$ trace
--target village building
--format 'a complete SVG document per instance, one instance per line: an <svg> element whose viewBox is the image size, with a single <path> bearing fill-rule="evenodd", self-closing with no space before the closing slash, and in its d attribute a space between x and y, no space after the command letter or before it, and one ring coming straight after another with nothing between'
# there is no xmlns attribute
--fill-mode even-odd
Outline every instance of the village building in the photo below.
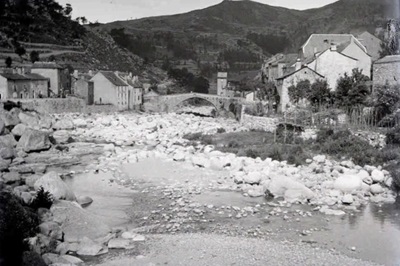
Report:
<svg viewBox="0 0 400 266"><path fill-rule="evenodd" d="M285 73L290 72L290 67L295 64L296 61L298 57L298 54L285 54L279 53L281 54L277 54L266 60L262 66L262 70L261 71L263 80L266 81L274 81L278 78L284 75Z"/></svg>
<svg viewBox="0 0 400 266"><path fill-rule="evenodd" d="M367 50L369 55L371 56L372 62L374 62L380 58L380 52L382 48L382 44L383 42L379 38L372 34L367 31L364 32L357 36L357 38L360 42Z"/></svg>
<svg viewBox="0 0 400 266"><path fill-rule="evenodd" d="M358 60L342 53L338 51L336 45L331 45L331 47L319 54L304 63L308 66L308 67L322 76L326 78L328 85L331 90L335 90L336 88L338 79L346 73L349 75L352 75L352 70L358 67Z"/></svg>
<svg viewBox="0 0 400 266"><path fill-rule="evenodd" d="M32 73L18 74L20 73L0 73L0 100L15 99L23 99L44 98L48 98L49 84L49 79L38 74Z"/></svg>
<svg viewBox="0 0 400 266"><path fill-rule="evenodd" d="M54 62L35 62L31 68L31 73L35 73L47 78L50 80L50 84L49 88L51 93L50 97L60 97L65 95L65 92L70 90L71 86L71 80L68 71L63 67Z"/></svg>
<svg viewBox="0 0 400 266"><path fill-rule="evenodd" d="M307 63L313 61L326 51L333 51L332 47L336 47L333 49L338 53L357 60L355 66L353 61L346 60L341 60L339 64L347 69L350 67L357 68L366 76L371 77L372 59L367 50L361 42L351 34L312 34L307 41L303 44L299 50L299 56L303 62ZM329 66L322 66L323 69L328 68L333 69L334 65ZM319 71L317 66L314 70L325 76L325 73ZM334 83L330 77L326 77L330 80L329 84L331 87ZM347 61L350 65L345 65ZM339 59L341 57L335 56ZM334 85L331 89L334 89Z"/></svg>
<svg viewBox="0 0 400 266"><path fill-rule="evenodd" d="M87 73L81 73L77 70L76 69L72 75L72 79L71 94L80 98L84 98L87 105L93 105L94 103L94 84L90 79L94 76L92 70Z"/></svg>
<svg viewBox="0 0 400 266"><path fill-rule="evenodd" d="M388 55L376 61L373 66L373 88L387 84L393 86L400 86L400 55Z"/></svg>
<svg viewBox="0 0 400 266"><path fill-rule="evenodd" d="M100 105L105 104L109 104L117 106L119 110L128 110L135 109L139 108L142 103L142 93L143 89L138 87L140 86L133 77L122 75L118 72L106 71L100 71L89 81L93 82L94 90L94 103Z"/></svg>
<svg viewBox="0 0 400 266"><path fill-rule="evenodd" d="M292 72L288 73L283 76L278 78L276 83L277 87L278 95L279 93L280 101L278 107L278 111L285 112L287 108L291 105L289 94L289 87L298 85L296 84L303 80L308 80L313 83L320 79L324 79L325 77L307 66L302 66L300 61L297 61L295 67L295 68Z"/></svg>

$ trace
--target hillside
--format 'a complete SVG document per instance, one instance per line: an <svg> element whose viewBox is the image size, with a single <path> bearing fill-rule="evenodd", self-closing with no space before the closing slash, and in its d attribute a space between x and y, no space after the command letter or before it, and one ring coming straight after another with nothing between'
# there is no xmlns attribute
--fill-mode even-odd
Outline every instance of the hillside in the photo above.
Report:
<svg viewBox="0 0 400 266"><path fill-rule="evenodd" d="M374 33L376 28L383 26L390 15L391 5L396 0L342 0L320 8L301 11L267 5L251 1L229 1L225 0L219 4L204 9L176 15L156 17L127 21L119 21L99 26L96 28L109 32L119 44L141 56L161 64L170 59L193 60L204 66L210 63L221 62L227 62L230 68L245 69L250 69L257 66L264 57L280 52L295 52L311 33L359 33L366 30Z"/></svg>
<svg viewBox="0 0 400 266"><path fill-rule="evenodd" d="M106 32L99 32L83 26L71 19L72 6L63 7L53 0L0 0L0 64L4 64L4 59L8 57L12 58L14 62L25 62L30 60L29 55L31 51L37 51L41 60L57 61L59 64L68 65L78 69L105 69L126 71L130 71L134 72L143 70L143 59L125 49L121 48L114 41Z"/></svg>

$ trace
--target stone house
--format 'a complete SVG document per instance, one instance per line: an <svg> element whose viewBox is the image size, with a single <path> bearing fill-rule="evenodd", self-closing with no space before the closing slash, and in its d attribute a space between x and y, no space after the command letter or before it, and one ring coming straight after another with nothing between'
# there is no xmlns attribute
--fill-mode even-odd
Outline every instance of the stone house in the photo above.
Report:
<svg viewBox="0 0 400 266"><path fill-rule="evenodd" d="M143 89L138 87L141 86L134 79L129 76L122 75L118 72L106 71L100 71L89 80L94 83L94 104L110 104L118 107L119 110L125 110L138 109L142 103L142 95Z"/></svg>
<svg viewBox="0 0 400 266"><path fill-rule="evenodd" d="M49 79L38 74L30 73L23 74L13 73L0 73L0 100L9 99L22 99L43 98L47 98L49 91Z"/></svg>
<svg viewBox="0 0 400 266"><path fill-rule="evenodd" d="M325 79L325 77L319 73L318 73L311 68L307 66L301 66L301 62L297 61L296 65L294 70L278 78L276 81L277 88L280 100L278 107L278 112L285 112L288 106L290 106L289 87L298 85L296 84L303 80L309 80L311 84L320 79Z"/></svg>
<svg viewBox="0 0 400 266"><path fill-rule="evenodd" d="M372 34L367 31L364 32L357 36L357 38L360 42L367 50L369 55L371 56L372 62L374 62L380 58L380 56L381 46L383 42L379 38Z"/></svg>
<svg viewBox="0 0 400 266"><path fill-rule="evenodd" d="M318 54L305 63L309 68L321 75L325 77L329 86L332 91L336 89L338 79L346 73L351 76L353 69L358 67L358 60L342 53L338 51L336 45L332 45L330 48Z"/></svg>
<svg viewBox="0 0 400 266"><path fill-rule="evenodd" d="M332 47L335 46L335 51L341 54L357 60L355 67L361 70L364 75L371 77L372 58L368 53L367 49L360 41L351 34L312 34L307 41L303 44L299 50L299 56L303 62L308 62L312 61L318 57L318 56L326 51L332 50ZM343 63L345 62L341 62L340 66L344 66ZM319 74L325 75L323 72ZM318 70L314 69L318 72Z"/></svg>
<svg viewBox="0 0 400 266"><path fill-rule="evenodd" d="M395 86L400 86L400 55L388 55L376 61L373 66L373 87L375 87L387 84Z"/></svg>
<svg viewBox="0 0 400 266"><path fill-rule="evenodd" d="M94 103L94 84L90 79L94 76L92 70L87 73L81 73L80 74L78 70L75 70L73 74L71 76L72 79L71 94L77 96L77 97L85 99L87 105L93 105Z"/></svg>
<svg viewBox="0 0 400 266"><path fill-rule="evenodd" d="M262 74L262 78L266 81L274 81L278 78L284 75L285 73L290 71L289 68L296 63L298 56L298 54L283 54L279 53L281 54L277 54L266 60L262 66L261 72Z"/></svg>
<svg viewBox="0 0 400 266"><path fill-rule="evenodd" d="M39 74L49 79L50 81L50 86L49 88L51 92L51 96L56 97L60 97L66 94L64 92L71 90L71 78L67 70L63 67L59 65L54 62L35 62L31 68L31 73Z"/></svg>

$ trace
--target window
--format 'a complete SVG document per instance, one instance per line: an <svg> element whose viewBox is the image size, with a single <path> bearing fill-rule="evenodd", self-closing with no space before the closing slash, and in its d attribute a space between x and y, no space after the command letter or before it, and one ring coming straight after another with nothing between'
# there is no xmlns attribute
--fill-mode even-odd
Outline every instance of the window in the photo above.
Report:
<svg viewBox="0 0 400 266"><path fill-rule="evenodd" d="M0 92L0 101L2 98L2 94Z"/></svg>
<svg viewBox="0 0 400 266"><path fill-rule="evenodd" d="M23 97L23 93L21 91L20 96L21 100Z"/></svg>

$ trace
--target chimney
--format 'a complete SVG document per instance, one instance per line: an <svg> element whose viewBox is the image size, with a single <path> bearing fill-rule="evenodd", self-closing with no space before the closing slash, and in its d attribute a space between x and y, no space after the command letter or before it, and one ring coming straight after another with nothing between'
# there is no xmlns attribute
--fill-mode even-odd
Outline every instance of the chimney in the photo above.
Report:
<svg viewBox="0 0 400 266"><path fill-rule="evenodd" d="M334 45L332 42L331 47L331 49L329 50L333 51L337 51L337 47L335 43Z"/></svg>
<svg viewBox="0 0 400 266"><path fill-rule="evenodd" d="M88 73L92 78L93 74L93 71L91 70L90 69Z"/></svg>
<svg viewBox="0 0 400 266"><path fill-rule="evenodd" d="M73 75L75 79L78 79L79 75L79 71L78 70L74 70L74 71Z"/></svg>
<svg viewBox="0 0 400 266"><path fill-rule="evenodd" d="M296 71L301 69L302 64L300 58L298 58L295 64L295 69Z"/></svg>

